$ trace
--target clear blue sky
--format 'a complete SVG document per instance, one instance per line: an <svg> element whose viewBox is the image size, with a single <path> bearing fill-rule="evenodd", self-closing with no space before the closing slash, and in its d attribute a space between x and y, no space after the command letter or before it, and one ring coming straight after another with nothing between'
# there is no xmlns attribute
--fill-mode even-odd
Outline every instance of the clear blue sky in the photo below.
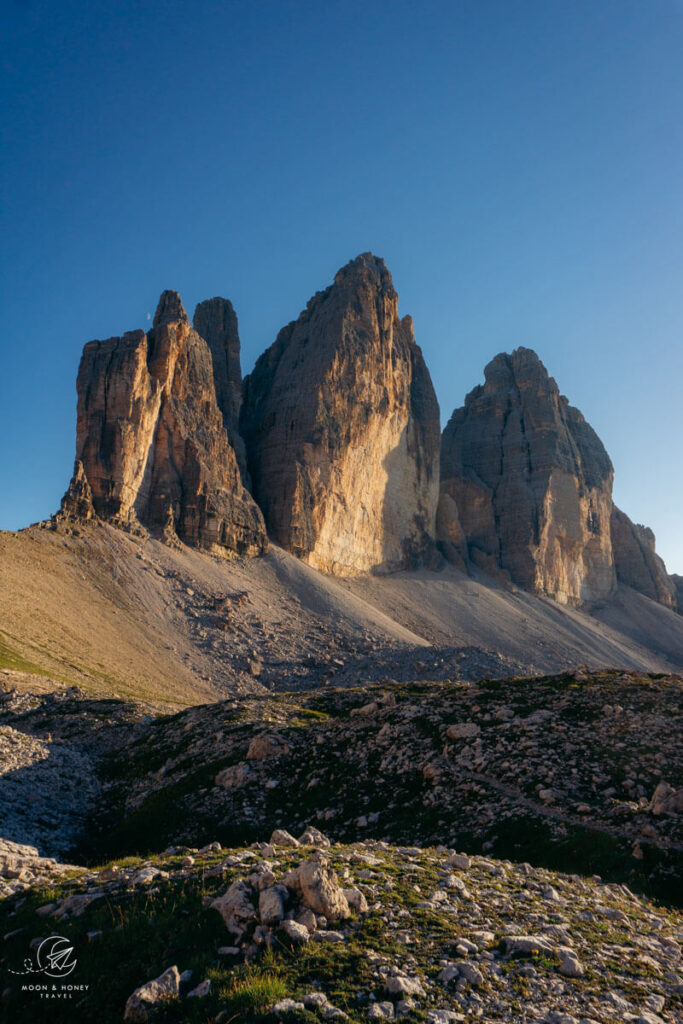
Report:
<svg viewBox="0 0 683 1024"><path fill-rule="evenodd" d="M393 273L403 315L410 312L435 382L444 421L475 384L491 356L522 344L535 348L570 399L596 428L616 464L615 498L630 516L653 527L670 571L683 572L683 288L683 3L679 0L387 0L138 2L9 0L4 6L2 193L2 360L0 377L0 527L17 528L55 511L71 474L75 439L75 376L83 343L145 325L162 288L177 288L191 314L196 302L219 293L232 299L240 320L244 370L348 259L368 249L384 257Z"/></svg>

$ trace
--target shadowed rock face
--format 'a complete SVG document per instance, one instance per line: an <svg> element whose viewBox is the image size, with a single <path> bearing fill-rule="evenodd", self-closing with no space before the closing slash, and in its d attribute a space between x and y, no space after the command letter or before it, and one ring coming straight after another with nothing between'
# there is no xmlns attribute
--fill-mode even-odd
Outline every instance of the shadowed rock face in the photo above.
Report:
<svg viewBox="0 0 683 1024"><path fill-rule="evenodd" d="M239 419L242 400L242 379L240 357L240 343L237 316L229 300L217 297L199 303L195 310L193 321L194 330L207 342L211 354L216 395L230 443L234 449L243 478L248 486L246 453L244 443L239 431Z"/></svg>
<svg viewBox="0 0 683 1024"><path fill-rule="evenodd" d="M414 339L411 319L398 317L398 298L383 260L365 253L339 271L332 286L314 296L297 321L284 328L247 377L241 423L247 446L254 494L264 512L270 534L277 542L315 567L338 575L391 570L414 565L432 548L438 495L439 411L430 377Z"/></svg>
<svg viewBox="0 0 683 1024"><path fill-rule="evenodd" d="M672 574L670 577L675 589L677 598L677 610L683 615L683 576L676 574Z"/></svg>
<svg viewBox="0 0 683 1024"><path fill-rule="evenodd" d="M138 523L217 553L259 554L268 545L261 513L243 486L234 451L230 446L216 398L211 355L207 343L191 328L178 293L166 291L161 296L151 332L136 331L104 341L92 341L84 347L77 380L78 402L76 469L63 508L83 515L83 503L91 500L95 514L128 527Z"/></svg>
<svg viewBox="0 0 683 1024"><path fill-rule="evenodd" d="M655 536L651 529L632 522L627 515L615 506L612 513L611 531L616 571L619 580L660 604L676 609L678 605L678 595L675 580L668 575L663 561L655 552Z"/></svg>
<svg viewBox="0 0 683 1024"><path fill-rule="evenodd" d="M504 572L518 585L568 604L605 598L613 591L616 581L610 536L612 464L601 442L579 411L570 406L534 352L520 347L510 355L500 354L485 369L485 383L468 394L464 407L455 411L443 434L441 464L440 539L458 547L477 565L494 574ZM448 512L453 505L459 516L457 523Z"/></svg>

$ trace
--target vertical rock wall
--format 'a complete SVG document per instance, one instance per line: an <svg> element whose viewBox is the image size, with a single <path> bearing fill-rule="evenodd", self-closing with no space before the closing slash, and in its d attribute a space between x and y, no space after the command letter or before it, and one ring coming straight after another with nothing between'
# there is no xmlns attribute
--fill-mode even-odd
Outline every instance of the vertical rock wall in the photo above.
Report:
<svg viewBox="0 0 683 1024"><path fill-rule="evenodd" d="M242 423L254 491L273 539L316 568L342 576L367 571L385 571L416 565L432 550L438 497L439 411L433 388L408 316L399 320L397 296L384 261L365 253L339 271L332 286L314 296L298 320L285 327L246 380Z"/></svg>
<svg viewBox="0 0 683 1024"><path fill-rule="evenodd" d="M78 413L76 467L72 484L64 499L66 509L83 512L84 495L97 515L129 528L139 522L155 531L177 534L182 541L220 553L255 555L265 550L267 542L262 515L242 484L235 454L229 442L216 397L212 359L207 343L191 327L177 292L163 292L150 333L137 331L104 341L93 341L85 346L78 374Z"/></svg>
<svg viewBox="0 0 683 1024"><path fill-rule="evenodd" d="M480 567L494 574L506 573L517 585L571 604L605 598L613 592L616 580L610 535L612 465L598 437L579 412L569 405L535 353L522 347L509 355L500 354L485 369L485 384L468 394L464 407L455 411L442 436L440 540L449 540L448 531L463 538L467 556ZM459 518L457 529L448 517L446 501L457 507Z"/></svg>

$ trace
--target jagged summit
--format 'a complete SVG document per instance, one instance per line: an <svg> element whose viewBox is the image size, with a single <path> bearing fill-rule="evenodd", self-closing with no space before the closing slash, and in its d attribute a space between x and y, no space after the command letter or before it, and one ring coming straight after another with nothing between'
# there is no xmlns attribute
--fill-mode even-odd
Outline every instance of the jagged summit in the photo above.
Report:
<svg viewBox="0 0 683 1024"><path fill-rule="evenodd" d="M364 252L351 260L341 268L335 275L334 284L338 286L348 284L352 284L360 278L371 278L375 280L377 285L388 292L394 292L392 276L383 258L375 255L371 252Z"/></svg>
<svg viewBox="0 0 683 1024"><path fill-rule="evenodd" d="M153 322L153 328L156 329L172 322L178 322L189 323L189 318L183 306L180 295L177 291L171 290L165 290L161 295L158 303Z"/></svg>

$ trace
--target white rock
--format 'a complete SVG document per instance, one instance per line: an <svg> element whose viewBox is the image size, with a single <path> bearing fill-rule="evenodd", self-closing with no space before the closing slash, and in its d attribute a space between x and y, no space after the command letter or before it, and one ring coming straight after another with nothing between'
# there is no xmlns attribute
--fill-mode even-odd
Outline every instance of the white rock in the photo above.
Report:
<svg viewBox="0 0 683 1024"><path fill-rule="evenodd" d="M368 905L364 894L357 888L344 888L342 891L347 900L348 904L359 913L367 913L368 909Z"/></svg>
<svg viewBox="0 0 683 1024"><path fill-rule="evenodd" d="M294 848L299 847L300 844L298 840L287 831L283 829L276 829L272 834L270 840L270 845L275 846Z"/></svg>
<svg viewBox="0 0 683 1024"><path fill-rule="evenodd" d="M404 995L411 996L416 995L424 997L426 993L419 979L400 974L388 976L385 985L385 990L388 994L395 995Z"/></svg>
<svg viewBox="0 0 683 1024"><path fill-rule="evenodd" d="M304 925L292 920L286 920L283 924L283 929L290 939L296 944L306 944L309 940L309 931Z"/></svg>
<svg viewBox="0 0 683 1024"><path fill-rule="evenodd" d="M176 966L172 966L162 973L159 977L144 984L134 991L127 1001L124 1013L124 1021L141 1022L147 1021L153 1011L162 1003L178 998L179 994L180 975Z"/></svg>
<svg viewBox="0 0 683 1024"><path fill-rule="evenodd" d="M272 1009L275 1014L279 1016L298 1011L300 1012L305 1010L304 1004L289 998L286 998L275 1004Z"/></svg>
<svg viewBox="0 0 683 1024"><path fill-rule="evenodd" d="M311 845L320 848L328 848L332 845L330 841L320 830L313 826L308 826L298 838L299 845Z"/></svg>
<svg viewBox="0 0 683 1024"><path fill-rule="evenodd" d="M262 924L269 927L278 925L284 916L284 908L285 900L288 896L288 892L285 886L276 884L262 890L259 895L259 917Z"/></svg>
<svg viewBox="0 0 683 1024"><path fill-rule="evenodd" d="M428 1024L457 1024L459 1022L467 1020L464 1014L448 1009L434 1009L427 1011L427 1020Z"/></svg>
<svg viewBox="0 0 683 1024"><path fill-rule="evenodd" d="M336 943L345 941L345 936L340 931L319 929L312 934L311 938L317 941L323 941Z"/></svg>
<svg viewBox="0 0 683 1024"><path fill-rule="evenodd" d="M463 870L469 869L471 865L471 859L465 854L455 852L448 858L448 864L453 867Z"/></svg>
<svg viewBox="0 0 683 1024"><path fill-rule="evenodd" d="M484 980L483 974L474 964L467 961L457 961L454 965L458 970L459 975L467 981L474 985L482 985Z"/></svg>
<svg viewBox="0 0 683 1024"><path fill-rule="evenodd" d="M229 929L235 931L235 921L244 921L255 917L255 910L252 901L252 891L242 880L235 880L224 894L211 902L210 907L218 911Z"/></svg>

